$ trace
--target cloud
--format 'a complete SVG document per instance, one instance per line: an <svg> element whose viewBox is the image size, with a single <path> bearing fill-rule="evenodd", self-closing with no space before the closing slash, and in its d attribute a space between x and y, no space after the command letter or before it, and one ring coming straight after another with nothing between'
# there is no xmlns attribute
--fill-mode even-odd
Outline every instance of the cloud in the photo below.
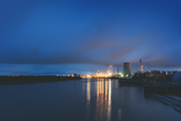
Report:
<svg viewBox="0 0 181 121"><path fill-rule="evenodd" d="M61 1L53 0L55 1L45 0L47 1L38 0L26 1L12 0L11 2L3 1L0 13L2 17L0 21L0 63L13 64L28 64L32 65L41 64L47 65L66 64L82 64L107 66L111 64L121 67L123 62L127 61L131 62L133 66L137 67L140 58L149 67L181 67L180 61L181 59L179 51L181 42L180 41L181 37L180 35L181 29L179 29L181 24L179 23L181 19L178 15L180 10L179 3L173 2L168 2L156 1L159 4L155 4L155 1L136 3L133 0L131 3L125 2L96 2L92 1L88 2ZM26 73L31 73L31 69Z"/></svg>

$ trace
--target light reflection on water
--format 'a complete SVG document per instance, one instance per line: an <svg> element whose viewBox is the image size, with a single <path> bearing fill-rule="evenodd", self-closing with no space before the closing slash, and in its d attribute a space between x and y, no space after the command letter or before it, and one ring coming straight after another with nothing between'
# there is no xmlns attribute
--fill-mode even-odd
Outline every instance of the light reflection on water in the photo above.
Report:
<svg viewBox="0 0 181 121"><path fill-rule="evenodd" d="M136 120L143 121L158 121L162 120L167 121L181 121L181 114L176 111L171 107L164 104L154 99L144 96L144 90L140 87L119 87L119 80L103 79L83 79L81 80L76 80L60 82L34 84L16 85L0 86L0 112L2 121L10 121L14 120L23 121L41 121L39 120L48 121L75 121L73 120L82 121L132 121Z"/></svg>
<svg viewBox="0 0 181 121"><path fill-rule="evenodd" d="M96 87L97 91L96 106L95 117L96 119L94 120L103 120L107 121L105 120L110 121L111 119L111 80L109 79L110 80L106 79L107 80L101 79L97 79L97 83Z"/></svg>

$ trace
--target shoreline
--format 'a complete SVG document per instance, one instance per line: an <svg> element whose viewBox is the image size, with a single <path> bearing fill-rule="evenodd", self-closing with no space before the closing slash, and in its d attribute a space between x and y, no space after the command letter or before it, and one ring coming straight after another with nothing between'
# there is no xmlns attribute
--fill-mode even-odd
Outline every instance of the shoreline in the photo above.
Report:
<svg viewBox="0 0 181 121"><path fill-rule="evenodd" d="M65 76L67 77L61 76L0 76L0 85L8 85L23 84L36 83L51 82L64 81L73 80L71 79L75 80L78 80L83 79L79 76L75 77L69 77Z"/></svg>

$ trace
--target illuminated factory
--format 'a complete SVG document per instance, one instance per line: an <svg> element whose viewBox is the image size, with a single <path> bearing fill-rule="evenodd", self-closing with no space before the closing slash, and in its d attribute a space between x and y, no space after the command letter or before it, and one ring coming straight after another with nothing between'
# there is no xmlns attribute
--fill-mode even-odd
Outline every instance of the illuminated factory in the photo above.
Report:
<svg viewBox="0 0 181 121"><path fill-rule="evenodd" d="M96 75L91 75L89 74L85 76L82 76L82 78L120 78L125 76L121 73L119 73L119 68L117 68L117 73L114 74L113 70L112 72L112 66L111 64L108 68L107 72L106 73L102 73L98 71L97 71ZM128 76L126 77L130 76L126 74L125 77ZM131 75L130 72L129 74Z"/></svg>
<svg viewBox="0 0 181 121"><path fill-rule="evenodd" d="M107 72L106 73L102 73L98 71L97 71L96 75L91 75L89 74L84 77L91 78L107 78L111 77L122 78L127 77L125 78L132 76L133 75L131 71L131 63L129 62L124 62L123 65L123 73L119 73L119 68L117 68L117 72L115 75L112 70L112 65L109 66ZM144 72L143 71L142 61L140 58L140 73Z"/></svg>
<svg viewBox="0 0 181 121"><path fill-rule="evenodd" d="M119 73L119 68L117 68L117 72L115 75L112 70L112 65L109 66L107 72L106 73L102 73L98 71L97 71L96 75L91 75L89 74L83 77L88 78L106 78L113 77L114 79L114 77L118 78L122 78L127 77L125 78L132 76L133 75L131 71L131 63L129 62L124 62L123 65L123 73ZM142 73L143 69L141 68L143 68L142 64L142 60L140 58L140 73Z"/></svg>
<svg viewBox="0 0 181 121"><path fill-rule="evenodd" d="M90 74L82 76L80 77L85 78L114 78L112 79L117 78L125 78L140 79L155 78L155 77L160 78L166 78L167 80L171 80L173 76L174 75L179 71L163 71L161 72L158 70L147 71L143 72L143 68L142 61L140 58L139 63L139 71L137 72L132 73L131 70L131 63L129 62L124 62L123 65L123 73L119 73L119 68L117 68L117 72L115 74L112 70L112 65L109 66L107 71L108 72L104 73L97 71L98 72L94 75L90 75Z"/></svg>

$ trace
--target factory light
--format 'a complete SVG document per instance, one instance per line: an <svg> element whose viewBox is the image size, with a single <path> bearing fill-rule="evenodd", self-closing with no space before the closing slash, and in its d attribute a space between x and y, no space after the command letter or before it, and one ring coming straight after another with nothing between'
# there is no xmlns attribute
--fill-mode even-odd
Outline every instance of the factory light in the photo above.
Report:
<svg viewBox="0 0 181 121"><path fill-rule="evenodd" d="M91 75L87 75L87 78L92 78L92 76Z"/></svg>

